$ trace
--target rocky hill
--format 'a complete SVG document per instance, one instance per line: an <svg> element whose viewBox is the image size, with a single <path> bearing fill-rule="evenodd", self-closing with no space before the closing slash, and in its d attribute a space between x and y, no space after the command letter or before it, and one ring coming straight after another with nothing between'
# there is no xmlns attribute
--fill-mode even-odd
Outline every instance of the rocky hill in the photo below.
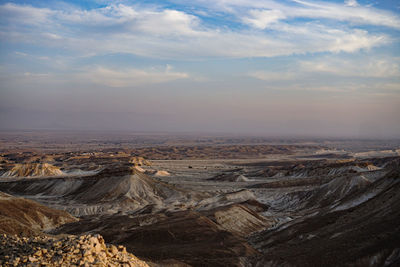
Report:
<svg viewBox="0 0 400 267"><path fill-rule="evenodd" d="M120 211L130 211L139 209L150 204L161 209L171 202L181 201L186 200L187 204L197 199L191 193L152 178L134 168L130 165L122 164L114 164L105 168L96 174L89 176L73 176L56 178L46 178L28 179L21 181L5 181L0 184L0 190L12 194L17 194L37 201L54 208L66 210L76 216L104 213L116 213Z"/></svg>
<svg viewBox="0 0 400 267"><path fill-rule="evenodd" d="M34 234L36 235L41 234L41 231L51 229L65 223L70 223L78 220L64 211L56 210L45 206L34 201L16 197L0 192L0 233L24 235L25 236Z"/></svg>

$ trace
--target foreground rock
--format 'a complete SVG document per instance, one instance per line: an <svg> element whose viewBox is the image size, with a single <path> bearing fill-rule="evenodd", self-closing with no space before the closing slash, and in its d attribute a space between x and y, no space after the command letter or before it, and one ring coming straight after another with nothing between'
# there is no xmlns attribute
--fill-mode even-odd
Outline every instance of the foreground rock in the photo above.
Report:
<svg viewBox="0 0 400 267"><path fill-rule="evenodd" d="M208 214L209 218L196 211L181 211L172 213L145 214L132 218L127 215L106 215L101 217L95 216L83 218L78 223L66 224L57 229L53 234L83 234L90 231L100 233L107 242L125 245L129 251L142 258L165 267L165 261L175 260L194 267L211 266L219 267L232 266L251 266L253 258L261 255L249 245L244 237L236 233L242 233L247 234L249 227L231 229L228 223L221 225L214 221L214 213ZM259 230L260 225L253 226ZM179 264L174 266L183 266Z"/></svg>
<svg viewBox="0 0 400 267"><path fill-rule="evenodd" d="M0 236L0 265L3 266L129 266L146 267L148 265L130 253L126 252L126 247L105 244L104 239L99 235L92 236L88 235L78 237L76 236L68 236L59 238L45 237L38 236L29 238L21 238L14 236L4 234Z"/></svg>
<svg viewBox="0 0 400 267"><path fill-rule="evenodd" d="M66 224L52 231L51 234L72 234L77 235L93 233L101 234L107 242L126 246L127 250L144 259L148 262L152 262L161 266L185 266L189 265L194 267L209 266L251 266L255 257L261 255L249 245L246 239L250 234L269 228L275 224L274 218L261 216L257 213L267 210L268 207L254 200L254 195L245 189L239 192L225 194L199 203L198 209L179 211L154 211L153 207L149 205L141 210L130 214L95 215L82 217L79 222ZM167 265L171 260L175 261L174 265Z"/></svg>

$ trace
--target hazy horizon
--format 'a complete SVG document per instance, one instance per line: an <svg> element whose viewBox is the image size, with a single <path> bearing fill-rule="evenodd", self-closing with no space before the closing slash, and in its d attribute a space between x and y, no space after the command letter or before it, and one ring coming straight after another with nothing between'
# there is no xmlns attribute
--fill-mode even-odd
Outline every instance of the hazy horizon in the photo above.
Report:
<svg viewBox="0 0 400 267"><path fill-rule="evenodd" d="M219 1L198 0L188 3L179 0L163 1L115 1L111 4L105 1L18 1L1 1L0 9L0 130L51 130L198 133L227 133L245 135L300 137L400 138L400 5L395 1L304 1L300 0L290 1L259 0Z"/></svg>
<svg viewBox="0 0 400 267"><path fill-rule="evenodd" d="M153 138L157 137L174 138L174 137L187 139L196 138L231 138L235 139L250 138L260 139L261 143L265 142L286 141L290 142L292 141L296 142L343 141L355 140L362 141L400 141L400 137L396 136L379 136L357 135L323 135L301 134L270 134L263 132L239 132L231 131L227 132L219 131L144 131L112 129L108 130L100 129L92 129L50 128L10 128L6 129L0 129L0 136L5 140L4 138L8 139L9 135L22 136L29 133L33 136L43 135L61 138L74 138L79 136L82 141L100 137L105 140L110 138L114 140L122 138L145 137Z"/></svg>

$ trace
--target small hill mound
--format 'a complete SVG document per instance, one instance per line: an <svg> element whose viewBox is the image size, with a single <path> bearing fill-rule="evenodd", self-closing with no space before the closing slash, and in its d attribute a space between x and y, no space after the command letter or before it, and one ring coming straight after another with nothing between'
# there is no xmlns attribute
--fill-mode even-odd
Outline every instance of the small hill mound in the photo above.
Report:
<svg viewBox="0 0 400 267"><path fill-rule="evenodd" d="M248 178L242 174L235 172L229 172L225 173L219 174L207 180L212 181L217 181L234 182L245 182L250 181L252 180Z"/></svg>
<svg viewBox="0 0 400 267"><path fill-rule="evenodd" d="M157 171L156 171L154 175L155 176L163 177L164 176L170 176L170 173L168 171L164 171L161 170Z"/></svg>
<svg viewBox="0 0 400 267"><path fill-rule="evenodd" d="M57 167L47 163L26 163L24 164L17 164L11 169L5 172L2 176L3 177L41 177L60 176L64 175L64 172L62 171Z"/></svg>
<svg viewBox="0 0 400 267"><path fill-rule="evenodd" d="M196 210L200 211L209 210L223 206L225 206L237 203L252 203L257 202L256 199L255 195L249 190L243 189L245 190L240 190L238 191L225 193L215 196L203 199L196 204Z"/></svg>
<svg viewBox="0 0 400 267"><path fill-rule="evenodd" d="M269 228L274 225L275 221L271 218L267 218L260 215L252 209L241 204L231 204L231 205L219 207L209 211L204 212L207 216L209 218L215 222L224 229L229 232L236 234L240 236L247 236L254 232L262 230Z"/></svg>

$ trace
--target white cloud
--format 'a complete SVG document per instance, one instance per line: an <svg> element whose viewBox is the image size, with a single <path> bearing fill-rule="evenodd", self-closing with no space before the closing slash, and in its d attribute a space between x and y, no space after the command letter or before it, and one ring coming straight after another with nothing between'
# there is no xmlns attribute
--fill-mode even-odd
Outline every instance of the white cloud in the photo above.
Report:
<svg viewBox="0 0 400 267"><path fill-rule="evenodd" d="M283 5L273 1L221 1L217 3L219 9L225 8L236 16L240 6L251 7L246 16L237 19L257 29L236 29L212 27L205 24L196 16L178 10L150 8L142 8L118 4L90 10L83 10L72 8L63 11L13 4L0 5L0 14L13 26L4 28L0 32L0 38L8 41L32 44L43 47L52 47L74 52L79 56L109 53L127 53L143 56L169 59L173 58L196 59L207 57L229 58L264 57L321 52L353 52L383 45L391 41L390 37L381 33L371 33L351 27L326 25L319 21L290 24L283 21L287 18L296 17L320 17L341 20L352 20L351 17L368 17L369 22L397 27L398 17L390 13L362 7L347 7L343 5L302 2L296 7ZM258 30L266 28L271 30L267 33Z"/></svg>
<svg viewBox="0 0 400 267"><path fill-rule="evenodd" d="M355 7L359 6L358 2L355 0L346 0L345 3L346 6Z"/></svg>
<svg viewBox="0 0 400 267"><path fill-rule="evenodd" d="M26 77L47 77L51 75L47 73L37 73L25 72L23 75Z"/></svg>
<svg viewBox="0 0 400 267"><path fill-rule="evenodd" d="M380 87L381 88L388 90L399 91L400 93L400 83L383 83L385 84L381 84Z"/></svg>
<svg viewBox="0 0 400 267"><path fill-rule="evenodd" d="M325 3L321 2L317 2L311 6L307 2L301 1L295 1L302 4L306 7L302 7L290 10L291 16L295 17L299 17L314 18L314 19L321 18L339 21L346 21L362 25L372 25L383 26L400 29L400 20L399 16L390 12L362 6L354 7L356 6L343 6L339 4Z"/></svg>
<svg viewBox="0 0 400 267"><path fill-rule="evenodd" d="M253 71L247 74L248 77L254 78L262 81L266 81L265 86L269 86L270 89L311 91L330 92L346 93L351 92L363 92L363 94L373 95L377 93L392 94L397 94L400 90L399 82L400 74L400 58L384 58L376 57L347 59L335 56L324 56L309 60L301 60L293 63L284 70L277 71L271 70L261 70Z"/></svg>
<svg viewBox="0 0 400 267"><path fill-rule="evenodd" d="M262 71L255 71L249 73L248 76L251 77L261 80L270 81L281 81L292 80L299 76L294 72L282 72Z"/></svg>
<svg viewBox="0 0 400 267"><path fill-rule="evenodd" d="M14 22L17 21L23 21L27 24L40 25L40 24L45 25L49 20L50 16L55 12L47 8L36 8L31 6L25 5L19 5L10 3L6 3L0 7L0 17L2 17L2 20L6 20Z"/></svg>
<svg viewBox="0 0 400 267"><path fill-rule="evenodd" d="M353 52L358 51L361 49L368 49L388 42L387 37L382 35L378 36L373 36L369 35L367 31L361 30L354 30L354 32L343 35L334 42L329 45L327 50L333 52L339 52L343 51L348 52Z"/></svg>
<svg viewBox="0 0 400 267"><path fill-rule="evenodd" d="M199 22L197 17L190 15L180 11L172 10L164 10L160 12L146 12L140 16L140 18L137 23L134 27L135 27L143 32L148 34L163 35L192 36L201 35L205 33L198 30L196 28Z"/></svg>
<svg viewBox="0 0 400 267"><path fill-rule="evenodd" d="M400 64L399 60L389 59L385 59L375 58L367 60L357 60L353 61L341 59L323 58L318 60L310 61L303 61L299 62L299 68L302 72L315 73L322 73L334 75L339 76L354 77L373 78L396 78L400 77Z"/></svg>
<svg viewBox="0 0 400 267"><path fill-rule="evenodd" d="M14 52L14 53L19 56L28 56L28 54L26 53L21 52L17 51Z"/></svg>
<svg viewBox="0 0 400 267"><path fill-rule="evenodd" d="M112 87L132 87L140 85L149 84L162 83L171 81L179 79L184 79L189 77L188 73L178 72L174 72L171 66L167 65L167 67L163 70L152 69L148 70L138 69L131 68L131 69L120 70L116 70L100 66L90 69L84 73L78 76L82 78L88 79L94 83Z"/></svg>
<svg viewBox="0 0 400 267"><path fill-rule="evenodd" d="M66 73L52 72L47 73L31 72L11 72L1 66L0 67L0 78L3 82L7 80L10 81L27 86L35 84L42 84L59 86L72 83L87 84L95 84L110 87L132 87L153 84L160 84L182 79L191 79L196 80L196 77L192 77L188 73L176 71L174 69L171 65L167 65L164 67L155 67L142 69L138 68L115 69L104 66L96 66L81 68L73 72Z"/></svg>
<svg viewBox="0 0 400 267"><path fill-rule="evenodd" d="M42 38L43 37L47 39L54 40L59 40L63 38L60 35L48 32L46 32L42 34Z"/></svg>
<svg viewBox="0 0 400 267"><path fill-rule="evenodd" d="M278 1L268 0L238 0L234 1L218 0L209 1L207 0L198 0L197 3L219 11L232 12L238 16L242 13L247 11L247 16L242 20L246 22L251 21L251 24L258 28L262 25L269 26L264 21L272 17L268 12L272 10L275 12L280 12L279 20L286 19L304 18L317 19L326 19L362 25L374 25L400 29L400 18L398 14L383 10L378 9L371 7L358 5L355 0L350 0L345 2L346 5L324 1L313 1L293 0L297 5L283 3ZM264 10L267 11L263 17L262 14ZM260 12L253 12L257 10Z"/></svg>
<svg viewBox="0 0 400 267"><path fill-rule="evenodd" d="M256 28L263 29L267 28L269 25L277 22L282 19L286 18L282 11L278 10L251 10L250 9L249 14L251 16L243 18L243 21L248 24L251 25Z"/></svg>

